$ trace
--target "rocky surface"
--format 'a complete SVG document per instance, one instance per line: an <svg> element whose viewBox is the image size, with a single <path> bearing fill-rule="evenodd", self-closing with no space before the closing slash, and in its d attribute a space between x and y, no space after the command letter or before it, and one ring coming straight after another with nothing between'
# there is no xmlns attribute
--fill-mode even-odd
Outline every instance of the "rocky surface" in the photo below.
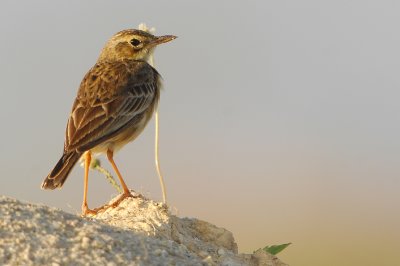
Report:
<svg viewBox="0 0 400 266"><path fill-rule="evenodd" d="M135 265L280 265L285 265L278 258L260 250L252 254L238 254L237 247L231 232L195 218L180 218L170 213L167 207L163 204L139 196L134 198L126 198L115 208L110 208L94 216L84 218L50 207L24 203L5 197L0 197L0 265Z"/></svg>

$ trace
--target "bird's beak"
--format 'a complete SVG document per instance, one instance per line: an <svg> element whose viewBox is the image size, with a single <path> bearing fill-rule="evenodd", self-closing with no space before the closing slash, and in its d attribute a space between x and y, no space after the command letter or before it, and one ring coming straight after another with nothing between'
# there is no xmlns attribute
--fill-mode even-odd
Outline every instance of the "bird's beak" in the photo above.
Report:
<svg viewBox="0 0 400 266"><path fill-rule="evenodd" d="M177 38L177 36L170 35L167 35L163 36L159 36L155 38L155 39L151 41L151 45L154 46L164 43L171 41Z"/></svg>

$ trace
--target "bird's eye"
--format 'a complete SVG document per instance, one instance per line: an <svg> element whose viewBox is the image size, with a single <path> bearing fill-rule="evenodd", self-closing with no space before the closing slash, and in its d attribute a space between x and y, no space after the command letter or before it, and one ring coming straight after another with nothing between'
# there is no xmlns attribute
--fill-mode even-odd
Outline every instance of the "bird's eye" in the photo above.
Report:
<svg viewBox="0 0 400 266"><path fill-rule="evenodd" d="M129 42L135 47L136 47L140 45L141 43L141 41L135 38L134 38Z"/></svg>

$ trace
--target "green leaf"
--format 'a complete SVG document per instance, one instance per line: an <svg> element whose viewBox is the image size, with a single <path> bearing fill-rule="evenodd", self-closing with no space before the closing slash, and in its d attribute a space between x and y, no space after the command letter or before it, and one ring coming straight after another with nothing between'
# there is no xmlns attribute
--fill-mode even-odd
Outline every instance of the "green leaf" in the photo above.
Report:
<svg viewBox="0 0 400 266"><path fill-rule="evenodd" d="M263 250L273 255L275 255L279 253L291 244L292 243L288 243L284 244L278 245L267 246L263 248Z"/></svg>

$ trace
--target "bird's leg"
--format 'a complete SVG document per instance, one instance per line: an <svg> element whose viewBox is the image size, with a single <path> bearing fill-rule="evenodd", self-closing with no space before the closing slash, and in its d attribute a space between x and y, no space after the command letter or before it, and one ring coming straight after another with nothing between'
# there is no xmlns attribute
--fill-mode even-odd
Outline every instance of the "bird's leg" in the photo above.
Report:
<svg viewBox="0 0 400 266"><path fill-rule="evenodd" d="M127 197L133 197L133 196L125 183L120 172L115 163L113 157L113 151L109 149L107 151L107 157L117 175L121 184L123 189L123 193L119 199L111 205L114 207L118 205L121 201Z"/></svg>
<svg viewBox="0 0 400 266"><path fill-rule="evenodd" d="M91 160L91 155L90 151L86 151L84 155L85 159L85 164L84 183L84 190L82 208L82 216L84 216L88 214L96 214L97 212L88 208L87 200L88 182L88 177Z"/></svg>
<svg viewBox="0 0 400 266"><path fill-rule="evenodd" d="M114 161L113 156L113 151L109 149L107 151L107 157L111 164L118 177L123 189L123 193L126 194L130 194L130 192L123 179L121 174Z"/></svg>

